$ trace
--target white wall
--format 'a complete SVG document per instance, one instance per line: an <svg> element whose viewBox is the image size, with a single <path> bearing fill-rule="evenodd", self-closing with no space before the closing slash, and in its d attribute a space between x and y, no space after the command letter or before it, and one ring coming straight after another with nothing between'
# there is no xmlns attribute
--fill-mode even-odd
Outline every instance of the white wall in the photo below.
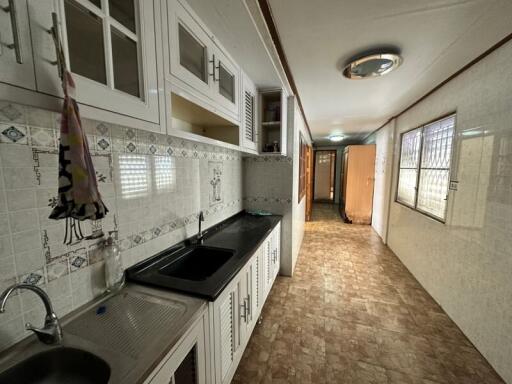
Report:
<svg viewBox="0 0 512 384"><path fill-rule="evenodd" d="M294 98L288 97L288 124L287 149L288 153L286 157L272 155L243 158L243 172L244 176L243 185L244 207L248 209L264 209L276 214L283 214L282 227L282 242L280 275L292 276L302 240L304 230L305 212L305 198L298 202L299 152L299 132L303 133L304 138L310 143L310 140Z"/></svg>
<svg viewBox="0 0 512 384"><path fill-rule="evenodd" d="M294 98L290 98L290 106L289 110L292 115L293 113L293 121L291 125L293 128L293 160L292 215L292 255L291 266L292 272L295 267L298 257L304 234L305 222L306 197L305 196L298 202L300 162L300 135L302 134L303 139L309 144L311 145L311 141L298 106Z"/></svg>
<svg viewBox="0 0 512 384"><path fill-rule="evenodd" d="M447 222L443 224L396 203L391 203L388 243L390 247L507 382L512 384L512 147L512 43L511 41L451 81L397 119L396 130L400 133L447 113L457 110L456 131L456 148L452 178L458 181L458 190L449 194ZM393 197L397 182L396 171L393 177ZM398 168L398 156L394 157L393 170ZM395 153L397 153L399 140L395 140Z"/></svg>
<svg viewBox="0 0 512 384"><path fill-rule="evenodd" d="M375 133L376 154L375 165L375 175L372 220L372 226L382 239L384 243L387 243L387 231L391 193L391 189L393 154L393 145L395 125L395 120L393 120Z"/></svg>
<svg viewBox="0 0 512 384"><path fill-rule="evenodd" d="M206 228L242 210L242 161L240 153L211 145L199 144L173 137L87 119L82 119L99 182L99 188L105 203L110 211L106 218L94 224L101 226L104 232L118 229L123 265L129 266L197 233L197 213L204 210ZM58 114L0 100L0 291L16 282L30 282L38 285L47 291L58 315L62 316L105 292L103 264L98 240L83 240L70 245L64 245L64 221L49 220L48 215L57 192L58 148ZM25 321L40 325L44 318L44 309L29 291L12 296L8 302L5 314L0 314L0 351L29 334L24 328ZM221 167L221 201L210 201L212 166ZM120 158L126 163L137 163L138 179L122 176ZM23 135L19 140L11 140L2 133L13 127ZM81 225L85 235L91 235L93 222L86 221Z"/></svg>

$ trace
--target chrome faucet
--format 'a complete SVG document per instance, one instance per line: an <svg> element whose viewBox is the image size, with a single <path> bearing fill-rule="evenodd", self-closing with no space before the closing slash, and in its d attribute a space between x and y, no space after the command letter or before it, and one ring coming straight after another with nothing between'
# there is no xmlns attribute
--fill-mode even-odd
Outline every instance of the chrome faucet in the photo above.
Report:
<svg viewBox="0 0 512 384"><path fill-rule="evenodd" d="M202 223L204 220L204 215L202 210L201 212L200 210L198 219L199 227L197 238L197 242L200 244L202 244L204 240L203 237L202 227Z"/></svg>
<svg viewBox="0 0 512 384"><path fill-rule="evenodd" d="M39 329L34 327L29 323L26 323L25 327L26 329L34 332L40 341L46 344L57 344L61 342L63 337L61 327L58 318L53 310L49 296L39 287L29 284L14 284L5 290L0 296L0 313L4 313L6 301L15 290L22 289L27 289L37 294L42 300L46 310L45 322L43 328Z"/></svg>

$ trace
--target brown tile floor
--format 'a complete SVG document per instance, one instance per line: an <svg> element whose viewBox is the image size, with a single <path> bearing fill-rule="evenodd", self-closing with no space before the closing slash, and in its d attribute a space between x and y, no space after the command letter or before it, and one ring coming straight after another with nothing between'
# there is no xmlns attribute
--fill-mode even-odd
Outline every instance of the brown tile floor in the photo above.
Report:
<svg viewBox="0 0 512 384"><path fill-rule="evenodd" d="M384 245L369 226L345 225L331 205L318 205L314 207L313 221L306 224L305 236L293 278L278 277L262 313L263 322L256 327L232 383L269 383L432 384L490 384L503 382L457 327L411 275L392 252Z"/></svg>

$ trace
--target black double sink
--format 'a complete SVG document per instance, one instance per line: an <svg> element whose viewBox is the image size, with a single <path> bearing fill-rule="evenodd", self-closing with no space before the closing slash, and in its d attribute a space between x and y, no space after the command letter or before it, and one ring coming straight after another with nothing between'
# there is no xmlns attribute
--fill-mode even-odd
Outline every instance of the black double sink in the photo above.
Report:
<svg viewBox="0 0 512 384"><path fill-rule="evenodd" d="M205 280L211 276L229 260L234 256L235 252L234 250L203 246L190 246L180 251L178 256L174 258L168 263L159 268L159 273L163 275L186 280L197 281Z"/></svg>
<svg viewBox="0 0 512 384"><path fill-rule="evenodd" d="M259 217L242 212L209 229L203 243L199 244L192 238L169 248L127 269L127 279L135 283L148 285L180 292L212 301L216 299L254 253L262 242L280 220L280 216L271 216Z"/></svg>

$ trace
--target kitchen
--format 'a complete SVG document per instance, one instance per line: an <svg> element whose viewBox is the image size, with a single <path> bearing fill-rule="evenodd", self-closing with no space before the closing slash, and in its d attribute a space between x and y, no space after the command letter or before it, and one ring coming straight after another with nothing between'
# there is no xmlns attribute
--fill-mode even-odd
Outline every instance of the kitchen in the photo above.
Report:
<svg viewBox="0 0 512 384"><path fill-rule="evenodd" d="M0 16L0 314L0 383L247 383L251 382L376 383L512 383L508 269L512 220L510 196L510 107L511 5L505 0L463 2L452 0L420 5L402 1L370 11L369 28L357 40L338 33L366 20L371 2L327 1L323 5L272 0L3 0ZM325 197L316 201L316 156L329 151L330 181ZM426 164L431 143L443 143L443 164ZM372 149L366 173L350 157L363 147ZM350 210L351 193L360 199L364 189L366 205L362 219ZM69 196L86 190L94 198L81 207ZM422 21L423 35L401 36L407 28ZM85 189L77 169L90 180ZM382 40L375 31L390 27ZM433 26L425 22L435 14Z"/></svg>

